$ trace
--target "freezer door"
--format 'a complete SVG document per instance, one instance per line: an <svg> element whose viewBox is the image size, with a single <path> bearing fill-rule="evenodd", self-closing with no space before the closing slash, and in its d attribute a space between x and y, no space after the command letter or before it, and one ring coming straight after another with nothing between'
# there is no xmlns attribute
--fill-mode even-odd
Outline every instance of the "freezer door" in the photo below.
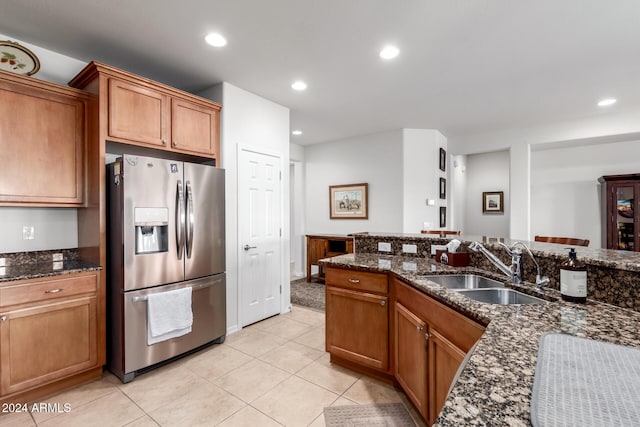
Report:
<svg viewBox="0 0 640 427"><path fill-rule="evenodd" d="M123 224L122 228L124 243L124 291L140 289L167 283L184 281L184 255L179 249L179 242L184 239L184 227L179 226L180 222L184 222L184 202L183 163L174 161L131 155L124 155L122 161L122 176L120 185L124 190L123 205Z"/></svg>
<svg viewBox="0 0 640 427"><path fill-rule="evenodd" d="M186 226L185 235L185 274L186 280L225 272L225 170L216 167L186 163L184 165Z"/></svg>

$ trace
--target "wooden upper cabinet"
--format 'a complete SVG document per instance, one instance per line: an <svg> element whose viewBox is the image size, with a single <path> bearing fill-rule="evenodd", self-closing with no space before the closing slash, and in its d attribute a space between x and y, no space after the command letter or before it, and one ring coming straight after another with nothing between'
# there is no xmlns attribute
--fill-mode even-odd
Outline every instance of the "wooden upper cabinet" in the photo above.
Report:
<svg viewBox="0 0 640 427"><path fill-rule="evenodd" d="M219 123L221 106L214 102L110 66L93 61L70 82L71 86L86 89L99 94L100 98L100 125L102 138L119 143L136 145L178 153L216 159L216 164L219 165Z"/></svg>
<svg viewBox="0 0 640 427"><path fill-rule="evenodd" d="M169 100L166 95L154 90L135 84L112 78L109 82L108 123L108 137L129 140L154 146L166 146L169 138Z"/></svg>
<svg viewBox="0 0 640 427"><path fill-rule="evenodd" d="M203 154L217 156L217 149L219 129L219 110L200 104L184 100L173 98L171 104L171 115L172 119L171 124L171 130L172 136L171 145L174 150L183 151L188 153Z"/></svg>
<svg viewBox="0 0 640 427"><path fill-rule="evenodd" d="M86 135L86 116L90 94L28 77L0 72L0 205L67 206L78 206L84 203L84 158Z"/></svg>

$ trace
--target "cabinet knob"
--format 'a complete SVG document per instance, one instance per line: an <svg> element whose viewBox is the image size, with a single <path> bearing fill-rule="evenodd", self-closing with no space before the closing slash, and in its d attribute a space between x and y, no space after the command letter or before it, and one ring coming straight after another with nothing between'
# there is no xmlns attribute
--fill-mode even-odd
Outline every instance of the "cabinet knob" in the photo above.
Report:
<svg viewBox="0 0 640 427"><path fill-rule="evenodd" d="M7 320L7 316L6 315L2 315L1 317L0 315L0 322L5 322Z"/></svg>
<svg viewBox="0 0 640 427"><path fill-rule="evenodd" d="M177 141L175 139L172 144L174 146L172 147L177 147L178 145Z"/></svg>
<svg viewBox="0 0 640 427"><path fill-rule="evenodd" d="M423 331L423 327L422 326L418 326L417 328L417 332L421 332Z"/></svg>
<svg viewBox="0 0 640 427"><path fill-rule="evenodd" d="M424 335L425 341L428 341L431 336L429 335L431 334L425 333Z"/></svg>
<svg viewBox="0 0 640 427"><path fill-rule="evenodd" d="M166 146L167 144L167 142L164 138L162 141L162 145Z"/></svg>
<svg viewBox="0 0 640 427"><path fill-rule="evenodd" d="M382 300L384 301L380 301L380 305L382 306L385 306L386 305L386 301Z"/></svg>
<svg viewBox="0 0 640 427"><path fill-rule="evenodd" d="M348 279L349 282L353 284L357 284L361 282L360 281L359 279Z"/></svg>

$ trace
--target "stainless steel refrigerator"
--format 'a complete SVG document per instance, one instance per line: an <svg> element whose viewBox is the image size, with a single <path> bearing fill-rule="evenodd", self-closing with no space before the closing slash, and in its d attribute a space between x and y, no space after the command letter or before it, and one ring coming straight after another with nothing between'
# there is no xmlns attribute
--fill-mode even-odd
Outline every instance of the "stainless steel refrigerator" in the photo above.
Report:
<svg viewBox="0 0 640 427"><path fill-rule="evenodd" d="M108 283L108 323L107 336L108 368L124 382L130 382L137 373L155 365L213 342L224 342L226 330L225 252L224 212L225 198L224 188L225 170L211 166L125 154L107 167L108 191L108 218L107 239L109 243L107 279ZM191 286L193 322L191 333L151 345L147 344L147 301L150 295L183 288Z"/></svg>

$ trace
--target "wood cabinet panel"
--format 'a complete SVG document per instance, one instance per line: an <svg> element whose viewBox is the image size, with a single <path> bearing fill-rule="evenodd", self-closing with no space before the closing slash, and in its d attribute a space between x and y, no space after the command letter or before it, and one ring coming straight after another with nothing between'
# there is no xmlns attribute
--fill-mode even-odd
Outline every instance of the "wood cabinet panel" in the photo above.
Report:
<svg viewBox="0 0 640 427"><path fill-rule="evenodd" d="M395 377L423 417L427 418L428 404L427 389L428 385L427 356L427 342L425 338L427 331L427 326L425 322L412 313L400 303L396 303L394 308L395 316L395 332L394 336L395 350Z"/></svg>
<svg viewBox="0 0 640 427"><path fill-rule="evenodd" d="M359 363L364 366L384 371L389 369L389 328L388 297L326 286L326 350L332 354L347 360Z"/></svg>
<svg viewBox="0 0 640 427"><path fill-rule="evenodd" d="M459 367L464 359L466 353L457 347L444 337L439 331L430 328L429 333L428 345L429 387L429 413L427 420L429 424L433 424L444 404L448 394L449 389Z"/></svg>
<svg viewBox="0 0 640 427"><path fill-rule="evenodd" d="M326 284L332 286L336 286L364 292L371 292L383 294L387 294L389 290L388 277L386 274L357 271L346 269L326 268Z"/></svg>
<svg viewBox="0 0 640 427"><path fill-rule="evenodd" d="M0 323L0 362L2 366L0 373L0 390L3 395L16 392L30 388L95 367L98 361L97 344L97 321L96 298L90 297L54 303L12 311L2 315L4 320Z"/></svg>
<svg viewBox="0 0 640 427"><path fill-rule="evenodd" d="M397 300L402 302L402 304L422 319L428 319L429 325L437 330L455 345L466 353L482 335L484 332L484 327L456 311L395 278L392 281Z"/></svg>
<svg viewBox="0 0 640 427"><path fill-rule="evenodd" d="M95 274L81 276L69 277L62 276L49 279L43 279L12 284L0 288L0 307L5 307L20 304L32 303L49 300L57 298L64 298L80 294L91 293L95 293L97 289L97 278Z"/></svg>
<svg viewBox="0 0 640 427"><path fill-rule="evenodd" d="M0 205L79 206L84 202L84 151L86 135L85 117L89 95L48 83L18 76L0 73L0 166Z"/></svg>
<svg viewBox="0 0 640 427"><path fill-rule="evenodd" d="M108 136L130 140L140 143L161 147L166 146L169 135L169 99L167 95L147 87L112 78L109 80L108 97L109 95Z"/></svg>
<svg viewBox="0 0 640 427"><path fill-rule="evenodd" d="M172 149L186 153L205 154L218 158L217 147L219 144L218 138L219 132L219 111L213 108L187 101L173 98L172 101L172 131Z"/></svg>

